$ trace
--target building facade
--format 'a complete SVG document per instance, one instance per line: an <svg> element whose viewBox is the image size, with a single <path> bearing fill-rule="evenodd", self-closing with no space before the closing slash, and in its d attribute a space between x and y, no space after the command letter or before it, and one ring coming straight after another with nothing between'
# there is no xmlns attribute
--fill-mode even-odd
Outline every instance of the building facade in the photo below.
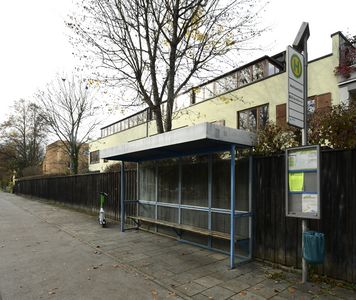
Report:
<svg viewBox="0 0 356 300"><path fill-rule="evenodd" d="M65 148L62 141L56 141L46 147L46 151L42 166L43 171L43 175L70 175L70 159L68 153ZM88 170L88 153L89 145L85 143L81 148L79 156L78 173L86 173Z"/></svg>
<svg viewBox="0 0 356 300"><path fill-rule="evenodd" d="M286 66L286 51L272 56L265 56L193 88L179 96L175 102L172 125L173 129L205 122L219 123L228 127L256 131L269 121L273 121L280 125L286 124L287 81ZM346 49L354 50L353 46L342 33L338 32L331 35L331 53L308 62L308 107L310 111L322 109L331 105L346 103L356 97L356 72L351 72L349 77L335 74L335 70L343 62ZM90 152L89 165L89 171L103 171L111 162L100 159L100 150L117 145L156 134L156 127L155 122L149 109L144 110L105 127L101 128L101 137L89 145ZM356 63L351 58L347 63L352 65ZM164 103L162 109L164 113Z"/></svg>

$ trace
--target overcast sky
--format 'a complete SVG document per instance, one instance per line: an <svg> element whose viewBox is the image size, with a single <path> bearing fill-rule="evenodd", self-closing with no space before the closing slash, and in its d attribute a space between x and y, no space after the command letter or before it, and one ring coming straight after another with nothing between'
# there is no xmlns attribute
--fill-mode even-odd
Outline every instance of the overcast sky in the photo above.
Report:
<svg viewBox="0 0 356 300"><path fill-rule="evenodd" d="M68 41L64 20L74 7L72 0L19 0L15 1L2 1L0 15L0 37L1 41L0 54L0 80L1 84L0 95L1 104L0 115L0 123L4 120L12 102L21 98L30 99L37 90L53 79L56 73L71 72L75 63L72 54L72 48ZM267 10L263 15L263 22L271 27L270 31L265 33L256 43L263 46L264 51L249 54L249 61L265 54L271 55L285 50L286 46L292 43L302 22L309 21L311 36L308 43L310 60L331 52L331 42L330 35L338 30L356 35L356 0L335 1L315 0L301 0L297 1L281 0L270 0ZM118 119L122 116L111 116L109 120Z"/></svg>

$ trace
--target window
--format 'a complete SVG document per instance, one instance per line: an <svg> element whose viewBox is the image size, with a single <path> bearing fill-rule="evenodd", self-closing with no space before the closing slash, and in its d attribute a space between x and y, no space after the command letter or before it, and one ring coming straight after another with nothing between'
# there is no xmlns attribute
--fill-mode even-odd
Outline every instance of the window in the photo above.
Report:
<svg viewBox="0 0 356 300"><path fill-rule="evenodd" d="M309 117L315 112L316 108L316 103L314 102L316 102L314 98L308 98L307 103L307 116Z"/></svg>
<svg viewBox="0 0 356 300"><path fill-rule="evenodd" d="M264 78L264 76L265 62L261 62L259 63L255 63L257 64L253 65L253 74L252 72L253 77L252 80L255 81Z"/></svg>
<svg viewBox="0 0 356 300"><path fill-rule="evenodd" d="M250 67L243 68L245 69L240 70L239 75L239 86L242 86L251 82L252 78L251 77L251 71Z"/></svg>
<svg viewBox="0 0 356 300"><path fill-rule="evenodd" d="M175 111L175 112L179 110L189 106L191 102L190 96L192 96L188 93L184 93L184 94L179 95L176 99L174 103L174 107L173 111ZM192 92L191 94L193 94Z"/></svg>
<svg viewBox="0 0 356 300"><path fill-rule="evenodd" d="M215 82L216 94L222 94L229 91L233 90L237 88L237 74L236 72L221 78L216 81Z"/></svg>
<svg viewBox="0 0 356 300"><path fill-rule="evenodd" d="M266 124L268 120L268 104L256 107L241 111L238 112L238 127L239 129L243 129L251 131L256 131L260 128L264 127Z"/></svg>
<svg viewBox="0 0 356 300"><path fill-rule="evenodd" d="M204 87L199 87L194 89L195 96L194 101L194 103L198 103L204 100L205 100L205 87L203 86Z"/></svg>
<svg viewBox="0 0 356 300"><path fill-rule="evenodd" d="M279 68L274 65L270 63L268 63L268 76L269 76L279 73Z"/></svg>
<svg viewBox="0 0 356 300"><path fill-rule="evenodd" d="M206 85L205 86L205 91L204 100L214 97L216 94L215 95L214 83L210 83Z"/></svg>
<svg viewBox="0 0 356 300"><path fill-rule="evenodd" d="M90 152L90 164L95 164L100 162L99 150L95 150L97 151Z"/></svg>

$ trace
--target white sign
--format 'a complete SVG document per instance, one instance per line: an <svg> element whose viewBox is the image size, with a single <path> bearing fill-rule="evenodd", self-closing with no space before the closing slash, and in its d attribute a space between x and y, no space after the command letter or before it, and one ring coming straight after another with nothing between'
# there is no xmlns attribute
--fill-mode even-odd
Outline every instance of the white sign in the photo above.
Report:
<svg viewBox="0 0 356 300"><path fill-rule="evenodd" d="M294 49L288 45L287 52L287 59L288 81L288 90L287 113L287 122L291 125L301 128L304 128L304 56Z"/></svg>
<svg viewBox="0 0 356 300"><path fill-rule="evenodd" d="M309 194L305 193L303 194L302 195L302 213L313 213L317 214L318 210L318 195L316 194Z"/></svg>
<svg viewBox="0 0 356 300"><path fill-rule="evenodd" d="M303 150L299 151L291 152L288 158L288 160L289 170L293 171L298 170L306 170L317 169L317 150Z"/></svg>

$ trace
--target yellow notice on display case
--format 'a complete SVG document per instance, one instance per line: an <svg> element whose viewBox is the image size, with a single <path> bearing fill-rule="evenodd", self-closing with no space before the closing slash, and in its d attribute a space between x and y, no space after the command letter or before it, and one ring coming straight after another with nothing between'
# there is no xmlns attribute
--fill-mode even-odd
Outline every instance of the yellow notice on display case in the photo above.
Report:
<svg viewBox="0 0 356 300"><path fill-rule="evenodd" d="M290 173L288 174L289 178L289 191L292 192L301 192L303 191L304 181L304 173L302 172L298 173Z"/></svg>

